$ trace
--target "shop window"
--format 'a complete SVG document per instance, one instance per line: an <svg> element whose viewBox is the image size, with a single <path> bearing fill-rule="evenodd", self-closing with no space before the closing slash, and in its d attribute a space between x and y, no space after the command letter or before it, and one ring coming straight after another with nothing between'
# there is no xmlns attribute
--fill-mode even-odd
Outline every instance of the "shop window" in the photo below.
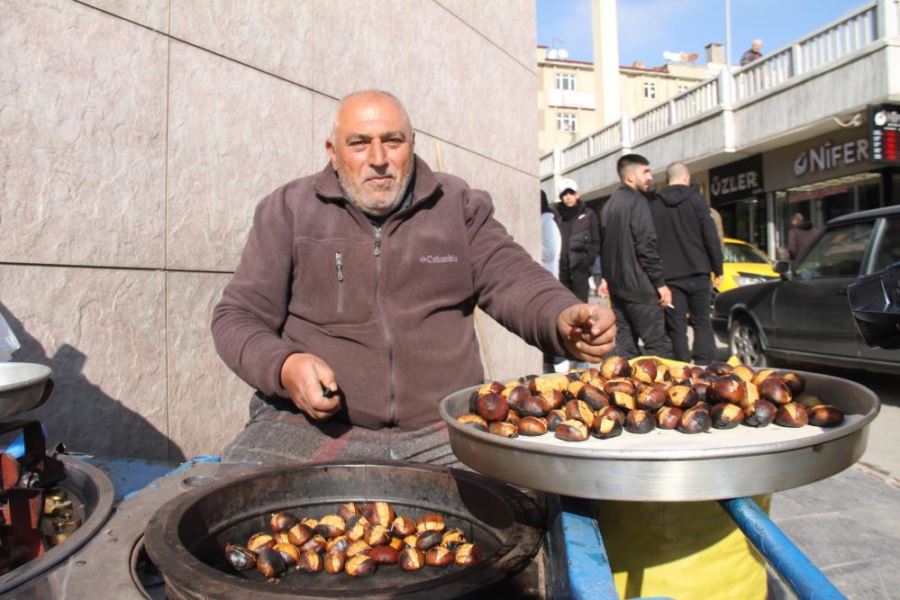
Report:
<svg viewBox="0 0 900 600"><path fill-rule="evenodd" d="M850 225L829 230L820 237L806 255L802 258L795 271L797 277L803 280L839 277L855 277L860 274L861 265L873 231L874 223L863 223Z"/></svg>
<svg viewBox="0 0 900 600"><path fill-rule="evenodd" d="M894 218L888 220L882 234L878 249L875 258L874 271L880 270L900 261L900 218Z"/></svg>

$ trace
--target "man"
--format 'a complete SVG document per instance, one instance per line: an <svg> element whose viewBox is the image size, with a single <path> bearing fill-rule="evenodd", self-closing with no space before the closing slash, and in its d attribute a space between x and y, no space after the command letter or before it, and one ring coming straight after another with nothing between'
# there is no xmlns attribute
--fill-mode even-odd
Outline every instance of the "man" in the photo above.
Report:
<svg viewBox="0 0 900 600"><path fill-rule="evenodd" d="M762 57L761 48L763 43L761 39L756 39L751 43L751 48L744 52L740 60L740 66L744 66L761 58Z"/></svg>
<svg viewBox="0 0 900 600"><path fill-rule="evenodd" d="M406 112L398 100L382 90L353 93L341 102L326 149L331 161L320 173L284 185L259 203L241 260L213 315L212 330L217 350L228 365L257 391L250 405L251 422L223 454L224 460L265 462L314 461L354 458L402 459L445 464L454 462L437 409L438 401L452 391L484 381L473 321L476 305L527 341L550 353L569 353L594 362L610 350L615 334L612 314L581 303L517 245L494 217L490 197L453 176L433 172L414 152L414 134Z"/></svg>
<svg viewBox="0 0 900 600"><path fill-rule="evenodd" d="M789 259L793 261L798 259L805 253L817 236L819 231L814 229L811 222L805 219L804 215L798 212L792 215L788 235L787 248Z"/></svg>
<svg viewBox="0 0 900 600"><path fill-rule="evenodd" d="M583 302L588 302L590 291L589 280L593 264L600 252L600 235L599 224L596 213L581 201L577 183L571 179L565 179L561 181L559 197L561 202L555 208L556 219L561 235L561 247L559 271L559 278L563 285L571 291Z"/></svg>
<svg viewBox="0 0 900 600"><path fill-rule="evenodd" d="M669 289L665 284L662 265L657 249L656 234L644 193L650 191L652 176L647 159L637 154L627 154L618 159L617 170L621 183L601 211L601 258L603 278L602 291L608 291L615 315L618 334L615 353L629 358L640 354L638 339L643 341L644 353L664 357L671 357L671 344L665 332L663 310L671 305L672 297Z"/></svg>
<svg viewBox="0 0 900 600"><path fill-rule="evenodd" d="M666 331L672 343L674 358L689 363L692 357L687 338L688 320L694 332L693 360L698 364L709 364L715 357L715 341L710 319L711 291L710 273L715 276L717 286L722 273L722 248L706 200L690 186L690 172L686 165L677 162L669 165L666 172L668 186L649 204L656 232L666 284L671 291L673 308L665 312Z"/></svg>

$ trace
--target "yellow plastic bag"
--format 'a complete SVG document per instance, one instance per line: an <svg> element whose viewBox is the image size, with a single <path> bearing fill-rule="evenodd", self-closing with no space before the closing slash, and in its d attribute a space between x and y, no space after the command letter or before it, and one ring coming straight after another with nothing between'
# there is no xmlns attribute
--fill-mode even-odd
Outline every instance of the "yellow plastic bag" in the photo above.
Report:
<svg viewBox="0 0 900 600"><path fill-rule="evenodd" d="M664 503L595 501L594 511L607 551L618 594L623 598L642 596L661 596L684 600L746 600L765 599L767 592L765 562L725 511L715 502ZM768 513L771 501L771 494L754 498L760 507Z"/></svg>

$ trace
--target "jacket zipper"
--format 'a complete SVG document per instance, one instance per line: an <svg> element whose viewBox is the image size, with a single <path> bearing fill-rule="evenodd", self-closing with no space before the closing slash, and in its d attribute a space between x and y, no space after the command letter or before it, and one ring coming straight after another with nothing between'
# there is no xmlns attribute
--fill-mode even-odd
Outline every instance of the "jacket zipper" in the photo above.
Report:
<svg viewBox="0 0 900 600"><path fill-rule="evenodd" d="M385 317L380 281L381 279L381 258L382 226L375 226L374 246L375 266L375 289L376 303L379 312L379 316L385 336L388 356L389 390L388 400L389 404L389 422L393 425L395 420L394 389L393 348L392 336Z"/></svg>
<svg viewBox="0 0 900 600"><path fill-rule="evenodd" d="M343 261L342 252L335 252L335 261L337 281L337 303L336 312L341 313L343 309L343 283L344 279L343 270Z"/></svg>

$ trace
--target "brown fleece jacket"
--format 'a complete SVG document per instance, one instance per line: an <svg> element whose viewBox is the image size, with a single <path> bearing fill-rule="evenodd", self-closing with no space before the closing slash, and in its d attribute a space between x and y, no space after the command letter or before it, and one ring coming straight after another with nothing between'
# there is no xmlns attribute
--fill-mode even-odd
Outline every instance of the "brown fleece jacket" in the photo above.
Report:
<svg viewBox="0 0 900 600"><path fill-rule="evenodd" d="M527 342L557 356L565 353L557 329L558 314L579 301L520 247L493 216L493 207L488 193L470 188L459 178L433 171L417 156L412 202L377 227L344 196L335 172L329 165L316 175L292 181L263 200L256 209L253 226L235 273L214 312L211 329L219 355L244 381L266 394L290 397L280 383L280 369L287 356L297 351L315 354L330 364L345 398L345 409L335 417L370 429L393 426L416 429L438 421L437 403L452 391L481 382L484 376L472 316L476 305Z"/></svg>

